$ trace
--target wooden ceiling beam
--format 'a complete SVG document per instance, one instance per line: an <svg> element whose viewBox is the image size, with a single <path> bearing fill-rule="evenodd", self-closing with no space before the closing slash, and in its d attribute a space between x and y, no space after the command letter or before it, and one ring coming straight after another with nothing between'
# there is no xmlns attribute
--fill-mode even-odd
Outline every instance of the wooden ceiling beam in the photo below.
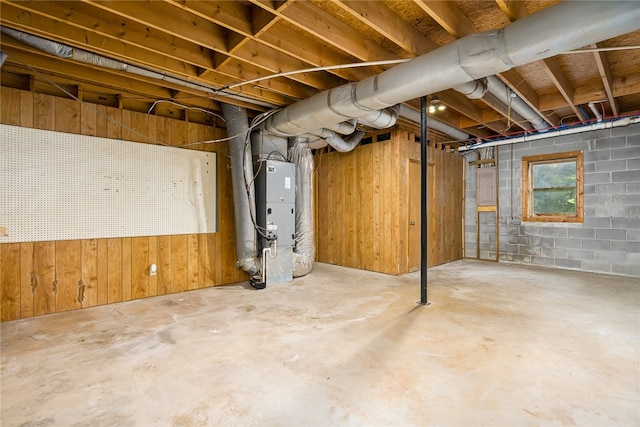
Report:
<svg viewBox="0 0 640 427"><path fill-rule="evenodd" d="M242 49L235 52L234 57L250 64L255 63L256 58L260 58L259 68L263 68L274 74L276 73L301 70L309 68L309 64L292 57L289 55L278 50L272 49L252 39L247 38ZM312 73L300 73L288 76L288 79L321 90L332 88L344 83L344 80L330 74L323 72L316 72ZM220 72L226 67L219 67Z"/></svg>
<svg viewBox="0 0 640 427"><path fill-rule="evenodd" d="M142 26L141 24L102 12L99 17L91 13L92 8L77 2L62 2L22 1L2 0L2 20L23 27L26 31L32 28L37 29L38 35L56 40L63 38L71 45L86 49L90 47L100 49L102 53L120 52L121 58L129 60L135 55L138 63L151 55L138 52L126 53L125 46L129 45L152 52L154 64L158 62L157 54L202 68L214 68L211 51L189 42L183 41L160 31ZM91 32L107 39L98 39L92 36L94 47L89 40ZM175 67L171 71L177 71Z"/></svg>
<svg viewBox="0 0 640 427"><path fill-rule="evenodd" d="M479 30L473 23L453 2L447 1L437 1L415 0L416 4L449 33L458 38L464 37L478 32ZM508 114L504 109L504 104L498 102L489 95L487 95L481 101L502 115ZM530 129L531 125L520 116L511 113L512 117L517 125L523 129ZM534 92L530 88L526 86L516 93L529 105L533 103L526 97L525 91L530 95ZM517 79L520 82L524 81L515 70L511 70L510 78L502 78L506 85L512 86L511 80Z"/></svg>
<svg viewBox="0 0 640 427"><path fill-rule="evenodd" d="M283 19L327 43L362 61L373 61L389 59L398 59L395 55L373 41L363 38L361 34L346 24L309 2L291 2L276 10L270 10ZM256 0L250 0L256 5L262 7L268 7L268 2Z"/></svg>
<svg viewBox="0 0 640 427"><path fill-rule="evenodd" d="M222 53L230 54L226 45L227 39L223 30L215 23L198 16L182 11L172 3L160 2L154 2L151 8L147 3L123 1L109 1L81 0L101 9L135 21L147 26L197 44L201 46L205 46ZM288 91L287 86L292 88L296 85L288 85L275 81L269 81L262 85L265 89L280 93L289 97L298 98L304 96L305 91L301 88L293 93ZM257 66L272 73L274 70L261 62L268 59L268 53L255 57L250 65ZM254 78L265 74L260 70L250 70L244 67L245 75L250 75ZM198 77L204 79L210 79L212 71L208 69ZM222 72L219 66L216 71Z"/></svg>
<svg viewBox="0 0 640 427"><path fill-rule="evenodd" d="M215 68L219 71L224 70L233 58L242 60L258 68L267 70L272 74L309 68L309 65L289 55L264 44L255 42L252 25L252 12L240 3L231 1L223 2L184 1L166 0L167 4L174 6L183 12L191 14L225 28L229 31L227 39L227 49L226 54L230 56ZM298 74L287 76L284 80L291 80L320 90L337 86L344 82L327 73L317 72L318 73ZM268 13L274 18L274 14ZM268 25L266 22L260 25Z"/></svg>
<svg viewBox="0 0 640 427"><path fill-rule="evenodd" d="M246 36L253 35L251 10L240 2L232 1L223 1L213 2L209 1L177 0L163 0L167 3L209 21Z"/></svg>
<svg viewBox="0 0 640 427"><path fill-rule="evenodd" d="M574 88L562 70L558 61L552 58L540 61L549 77L554 83L556 87L564 98L567 104L580 120L587 120L588 118L577 108L577 104L574 103Z"/></svg>
<svg viewBox="0 0 640 427"><path fill-rule="evenodd" d="M289 3L283 8L275 13L280 14L282 18L330 44L363 61L383 59L397 59L397 56L378 45L368 40L363 40L359 34L345 24L317 8L305 2L299 3ZM473 112L472 105L464 96L464 101L455 103L459 111ZM254 4L265 6L265 1L253 0ZM378 52L378 57L372 57L373 52ZM375 10L379 10L379 5L374 5ZM434 45L429 41L429 47ZM475 115L481 120L480 115Z"/></svg>
<svg viewBox="0 0 640 427"><path fill-rule="evenodd" d="M229 1L216 3L212 13L210 2L171 0L179 3L190 11L212 20L218 24L233 32L252 39L286 55L309 65L300 67L304 68L315 67L353 62L353 60L305 37L301 37L299 33L281 24L281 17L275 12L286 9L288 2L259 2L255 1L250 10L252 26L251 32L241 19L239 23L237 17L241 15L247 15L246 8L238 2ZM329 73L350 81L358 81L371 75L361 69L343 69L341 70L330 70Z"/></svg>
<svg viewBox="0 0 640 427"><path fill-rule="evenodd" d="M479 31L467 16L462 13L458 7L453 2L448 1L415 0L416 4L450 34L458 38L461 38L474 33Z"/></svg>
<svg viewBox="0 0 640 427"><path fill-rule="evenodd" d="M515 69L511 69L498 75L499 78L508 86L541 117L551 126L559 126L559 119L554 115L550 116L543 114L539 107L539 99L538 95Z"/></svg>
<svg viewBox="0 0 640 427"><path fill-rule="evenodd" d="M240 92L253 88L259 88L279 94L288 97L290 102L306 98L316 93L312 88L306 87L298 84L293 81L285 79L267 79L263 81L250 84L246 84L233 89ZM236 76L241 82L269 77L271 73L258 70L252 67L247 67L247 63L233 59L225 67L224 72ZM208 77L204 74L202 78L206 80Z"/></svg>
<svg viewBox="0 0 640 427"><path fill-rule="evenodd" d="M440 101L450 108L465 116L466 116L478 123L482 123L482 111L473 104L463 95L454 90L447 90L434 95L438 97Z"/></svg>
<svg viewBox="0 0 640 427"><path fill-rule="evenodd" d="M634 95L640 93L640 73L622 78L613 79L612 84L612 93L614 98L617 98L630 95ZM607 98L606 92L600 83L576 88L574 94L574 103L579 105L603 100ZM562 96L558 94L546 95L540 97L540 108L544 111L548 111L560 108L566 107L566 102Z"/></svg>
<svg viewBox="0 0 640 427"><path fill-rule="evenodd" d="M37 49L29 47L4 35L2 41L3 46L13 46L23 51L22 57L24 63L32 65L32 56L34 61L38 60L39 55L46 55L47 62L54 64L62 62L74 64L80 67L86 66L99 71L103 71L108 73L126 77L130 82L140 81L156 85L162 88L169 88L179 92L209 98L214 96L208 92L186 87L176 83L172 83L165 80L159 80L130 73L123 71L105 68L95 65L90 65L71 60L55 57L45 54ZM290 99L272 92L266 92L262 89L249 87L237 93L262 101L278 105L284 105L289 103ZM236 81L228 79L226 83L220 81L203 83L212 87L220 87ZM89 80L99 85L103 84L110 85L109 81L102 82L103 75L95 73L95 78ZM228 99L230 103L237 104L240 102L220 94L215 97L220 98ZM164 98L171 97L171 93L164 91L159 98Z"/></svg>
<svg viewBox="0 0 640 427"><path fill-rule="evenodd" d="M263 8L253 6L251 10L251 18L253 33L254 38L258 38L270 29L281 19L271 12Z"/></svg>
<svg viewBox="0 0 640 427"><path fill-rule="evenodd" d="M629 74L625 77L617 78L613 80L613 94L615 98L640 93L640 73L635 73L633 74ZM576 93L577 96L581 96L582 92L579 87Z"/></svg>
<svg viewBox="0 0 640 427"><path fill-rule="evenodd" d="M352 16L368 26L394 43L412 56L418 56L433 50L437 48L438 46L391 10L381 2L367 2L348 0L332 0L333 3Z"/></svg>
<svg viewBox="0 0 640 427"><path fill-rule="evenodd" d="M211 51L181 40L163 41L161 36L140 34L136 24L119 17L120 23L107 20L90 20L91 14L82 10L83 5L72 1L68 8L59 8L57 3L45 2L16 2L3 4L3 22L9 22L11 26L33 32L32 28L37 29L37 35L57 40L61 40L68 44L139 65L181 76L200 79L215 87L221 87L238 81L235 74L224 69L212 70ZM309 89L309 85L297 84L289 84L288 80L282 81L273 80L259 84L266 89L296 99L307 97L314 93ZM262 68L243 67L244 75L254 78L267 75L278 69L278 63L271 56L264 56L270 68L265 74ZM191 64L174 58L179 54L183 54L198 65L208 71L203 73ZM15 5L22 7L35 7L39 9L25 9L28 13L22 13ZM185 51L205 52L197 56L190 56ZM178 50L177 46L185 43L192 45L188 48ZM68 17L65 21L59 21L61 14ZM122 38L122 34L127 35L126 39ZM284 60L281 53L279 59ZM103 17L108 14L102 12Z"/></svg>
<svg viewBox="0 0 640 427"><path fill-rule="evenodd" d="M472 136L487 136L491 134L487 129L479 130L477 129L479 125L478 123L461 114L452 108L439 112L435 115L431 115L429 116L437 119L451 126L462 130L468 133ZM419 98L403 103L414 109L419 111L421 107ZM469 129L462 129L462 124L465 123Z"/></svg>
<svg viewBox="0 0 640 427"><path fill-rule="evenodd" d="M529 122L525 120L522 116L514 111L509 111L509 107L501 101L494 95L490 93L488 93L480 100L484 103L490 107L494 111L498 112L507 119L509 127L513 123L519 127L523 130L529 130L534 129ZM487 118L483 118L485 122L491 122Z"/></svg>
<svg viewBox="0 0 640 427"><path fill-rule="evenodd" d="M524 17L528 15L528 12L525 6L524 1L516 0L495 0L497 4L510 21L513 22Z"/></svg>
<svg viewBox="0 0 640 427"><path fill-rule="evenodd" d="M227 52L225 32L218 26L212 22L186 13L177 13L176 8L169 4L162 2L114 1L91 0L80 0L97 8L137 22L141 24L190 42L221 52Z"/></svg>
<svg viewBox="0 0 640 427"><path fill-rule="evenodd" d="M275 23L272 27L271 31L261 34L257 40L309 64L315 67L327 66L354 62L354 58L346 56L311 40L305 37L301 37L300 33L285 26L280 23ZM351 69L340 69L328 71L331 73L348 81L359 81L367 77L373 73L364 68L353 68Z"/></svg>
<svg viewBox="0 0 640 427"><path fill-rule="evenodd" d="M469 118L469 122L464 122L464 119L461 119L461 123L455 127L461 127L463 122L465 123L465 127L469 127L469 123L475 123L479 125L483 125L489 127L489 123L503 118L499 113L493 110L477 108L467 97L452 89L436 94L440 101L452 109L464 116Z"/></svg>
<svg viewBox="0 0 640 427"><path fill-rule="evenodd" d="M281 37L270 44L260 39L260 35L266 35L268 29L272 28L280 18L273 13L263 8L258 7L248 8L237 2L211 2L166 0L171 4L175 5L188 12L209 20L230 30L229 53L232 57L244 60L250 63L261 62L254 65L265 68L274 73L299 70L309 68L315 64L310 63L307 58L293 55L289 51L279 47L288 39ZM288 78L321 90L331 88L344 83L344 79L337 79L330 73L315 72L288 76ZM290 35L291 44L287 46L301 45L301 51L305 51L305 46L300 41L300 35ZM230 57L217 67L222 70L230 61ZM248 23L253 21L254 25L249 27Z"/></svg>
<svg viewBox="0 0 640 427"><path fill-rule="evenodd" d="M170 97L170 90L140 79L133 79L126 75L119 74L113 70L113 72L82 65L72 60L54 59L50 55L41 53L31 48L24 48L12 40L2 38L3 49L9 56L3 67L12 65L31 75L35 75L35 79L40 78L29 66L42 73L52 73L56 76L74 80L76 84L83 83L106 87L118 92L126 92L156 99ZM96 81L102 82L97 85Z"/></svg>
<svg viewBox="0 0 640 427"><path fill-rule="evenodd" d="M616 99L613 94L613 81L606 53L601 51L594 51L594 57L608 100L614 116L619 116L619 110ZM598 44L592 44L590 47L597 50L599 48Z"/></svg>

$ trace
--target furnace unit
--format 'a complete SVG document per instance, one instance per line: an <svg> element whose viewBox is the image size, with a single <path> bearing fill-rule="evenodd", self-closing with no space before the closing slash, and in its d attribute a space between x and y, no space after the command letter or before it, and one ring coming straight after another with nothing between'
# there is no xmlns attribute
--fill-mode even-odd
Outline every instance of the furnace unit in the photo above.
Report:
<svg viewBox="0 0 640 427"><path fill-rule="evenodd" d="M295 242L295 164L283 161L265 160L257 163L257 174L255 182L256 202L256 224L259 230L258 248L262 261L264 286L278 283L289 282L293 280L293 249Z"/></svg>

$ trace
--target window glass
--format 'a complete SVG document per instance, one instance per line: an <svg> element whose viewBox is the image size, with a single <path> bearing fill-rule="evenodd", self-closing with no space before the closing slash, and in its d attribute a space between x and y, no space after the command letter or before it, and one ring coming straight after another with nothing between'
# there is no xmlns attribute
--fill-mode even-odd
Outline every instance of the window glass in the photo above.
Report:
<svg viewBox="0 0 640 427"><path fill-rule="evenodd" d="M536 164L532 164L533 184L533 214L576 214L576 172L577 170L575 161L564 162Z"/></svg>
<svg viewBox="0 0 640 427"><path fill-rule="evenodd" d="M582 152L572 152L568 153L557 153L545 155L522 157L523 183L523 221L570 222L583 222L582 188L583 172L582 163L583 159Z"/></svg>

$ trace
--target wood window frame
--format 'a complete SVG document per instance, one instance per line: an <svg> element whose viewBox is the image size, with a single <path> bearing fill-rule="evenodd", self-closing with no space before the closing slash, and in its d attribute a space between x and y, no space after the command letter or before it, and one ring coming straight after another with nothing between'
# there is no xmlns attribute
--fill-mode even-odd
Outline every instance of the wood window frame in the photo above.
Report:
<svg viewBox="0 0 640 427"><path fill-rule="evenodd" d="M584 220L584 211L583 196L584 192L583 183L583 151L574 151L568 152L522 157L522 217L523 221L539 222L577 222L582 223ZM538 164L562 162L563 161L576 161L576 215L560 214L535 214L533 211L532 197L533 193L533 185L532 166Z"/></svg>

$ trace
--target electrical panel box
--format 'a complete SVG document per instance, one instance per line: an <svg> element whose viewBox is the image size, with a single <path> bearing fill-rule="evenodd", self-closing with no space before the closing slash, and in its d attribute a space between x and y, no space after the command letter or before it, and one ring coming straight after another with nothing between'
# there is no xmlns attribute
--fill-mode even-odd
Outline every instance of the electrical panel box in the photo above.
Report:
<svg viewBox="0 0 640 427"><path fill-rule="evenodd" d="M486 168L481 168L477 169L477 206L493 206L497 205L497 189L496 180L497 167L488 167Z"/></svg>
<svg viewBox="0 0 640 427"><path fill-rule="evenodd" d="M258 163L258 172L255 182L256 206L256 217L257 225L262 228L264 233L272 236L277 237L277 247L293 247L295 239L295 164L286 162L273 160L268 160ZM262 247L267 247L271 244L262 237L260 241Z"/></svg>

